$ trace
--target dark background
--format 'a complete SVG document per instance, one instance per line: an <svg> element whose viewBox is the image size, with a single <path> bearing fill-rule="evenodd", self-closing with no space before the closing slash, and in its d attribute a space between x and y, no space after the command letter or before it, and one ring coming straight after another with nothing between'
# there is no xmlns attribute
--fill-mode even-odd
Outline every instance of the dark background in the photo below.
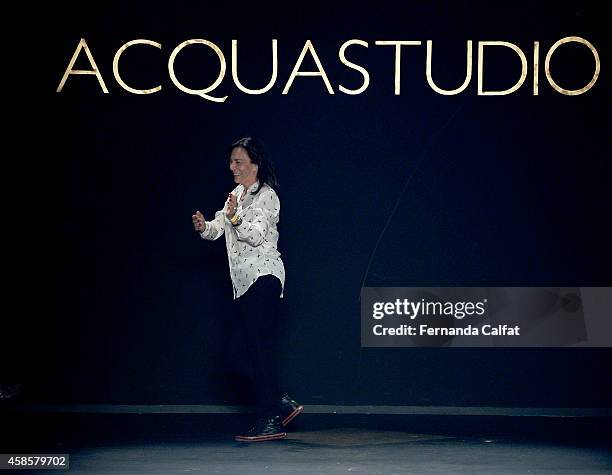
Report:
<svg viewBox="0 0 612 475"><path fill-rule="evenodd" d="M374 404L567 407L610 407L610 348L401 348L392 349L360 348L360 286L611 286L611 170L609 151L609 44L602 10L590 3L515 3L504 6L418 2L377 2L368 7L349 3L262 5L176 2L172 4L90 5L66 3L34 14L28 54L17 54L26 66L13 93L23 98L12 117L30 168L27 191L34 201L27 216L30 261L27 335L11 367L27 383L21 399L39 403L200 404L248 402L239 334L229 307L231 290L224 241L204 242L193 232L190 216L197 208L211 218L234 185L228 169L228 145L242 135L257 135L266 142L277 168L281 186L280 250L287 269L282 369L287 388L304 404ZM225 81L213 94L230 96L220 105L178 91L168 78L167 59L176 45L189 38L208 38L224 51L228 65ZM544 54L558 39L572 35L586 37L598 50L602 64L600 80L584 95L569 98L554 91L543 76ZM476 96L478 40L505 40L521 46L529 61L528 79L518 92L501 98ZM584 46L574 45L558 49L551 66L558 82L567 89L580 88L592 77L593 58ZM187 48L175 64L181 80L195 88L208 86L218 74L217 56L204 47ZM485 58L485 88L506 89L519 78L519 60L510 50L490 48ZM110 92L104 95L93 76L70 76L61 94L54 92L81 37L85 37ZM311 39L336 93L329 96L320 78L296 77L288 96L281 93L306 39ZM474 72L468 89L457 96L439 96L425 80L425 40L434 39L434 78L441 87L454 88L464 81L466 39L474 40ZM234 87L230 74L231 39L239 39L239 78L250 88L264 87L270 76L271 38L279 40L279 73L275 88L263 95L247 96ZM138 97L121 89L112 76L112 57L121 44L139 37L161 42L163 50L137 45L122 56L122 78L135 88L163 86L161 93ZM338 84L357 89L361 75L339 63L339 45L353 37L368 41L370 48L350 47L346 56L370 70L370 88L358 97L338 92ZM374 40L422 40L422 47L403 47L401 96L393 95L393 48L374 46ZM541 41L540 96L532 96L532 47ZM301 70L313 70L315 64L307 58ZM88 68L83 54L76 67Z"/></svg>

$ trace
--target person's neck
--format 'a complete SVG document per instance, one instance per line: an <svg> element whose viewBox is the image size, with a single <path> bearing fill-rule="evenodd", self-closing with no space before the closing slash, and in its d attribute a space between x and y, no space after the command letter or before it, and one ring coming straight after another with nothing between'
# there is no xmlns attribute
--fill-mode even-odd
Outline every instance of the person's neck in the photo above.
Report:
<svg viewBox="0 0 612 475"><path fill-rule="evenodd" d="M252 185L258 181L259 180L255 179L253 180L242 184L247 191Z"/></svg>

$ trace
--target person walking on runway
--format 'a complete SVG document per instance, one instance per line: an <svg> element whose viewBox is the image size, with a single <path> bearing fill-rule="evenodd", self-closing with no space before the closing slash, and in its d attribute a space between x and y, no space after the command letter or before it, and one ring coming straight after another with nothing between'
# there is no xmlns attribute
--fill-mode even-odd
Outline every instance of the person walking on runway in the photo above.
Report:
<svg viewBox="0 0 612 475"><path fill-rule="evenodd" d="M253 376L260 415L252 428L234 438L244 442L276 440L286 437L285 426L302 411L303 407L287 394L280 391L277 367L277 354L280 298L284 297L285 269L277 248L280 205L276 175L263 143L251 136L239 139L231 145L229 168L237 185L229 194L224 207L215 213L215 218L208 222L199 210L192 216L193 227L204 240L215 240L224 234L227 249L235 306L246 336L248 353L252 360L254 372Z"/></svg>

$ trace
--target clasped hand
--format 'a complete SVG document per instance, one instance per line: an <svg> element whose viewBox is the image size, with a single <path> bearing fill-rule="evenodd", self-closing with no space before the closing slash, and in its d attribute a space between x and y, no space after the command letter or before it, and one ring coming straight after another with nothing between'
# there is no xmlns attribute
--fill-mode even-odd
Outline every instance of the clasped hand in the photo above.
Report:
<svg viewBox="0 0 612 475"><path fill-rule="evenodd" d="M204 231L205 229L205 219L201 212L198 210L193 216L192 214L192 219L193 225L195 230L200 233Z"/></svg>
<svg viewBox="0 0 612 475"><path fill-rule="evenodd" d="M228 197L228 199L226 203L226 215L228 219L232 219L236 213L237 209L237 197L231 193L230 193Z"/></svg>

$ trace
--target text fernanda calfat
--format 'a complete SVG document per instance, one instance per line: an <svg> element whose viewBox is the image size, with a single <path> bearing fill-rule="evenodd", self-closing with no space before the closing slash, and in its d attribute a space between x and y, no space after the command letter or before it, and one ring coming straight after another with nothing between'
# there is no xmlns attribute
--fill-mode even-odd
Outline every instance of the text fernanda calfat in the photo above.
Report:
<svg viewBox="0 0 612 475"><path fill-rule="evenodd" d="M470 324L464 327L435 327L423 324L417 326L404 324L396 327L385 327L382 325L374 325L372 329L374 336L473 336L477 336L481 335L488 336L520 336L520 328L518 325L512 326L505 324L495 325L485 324L478 327Z"/></svg>

